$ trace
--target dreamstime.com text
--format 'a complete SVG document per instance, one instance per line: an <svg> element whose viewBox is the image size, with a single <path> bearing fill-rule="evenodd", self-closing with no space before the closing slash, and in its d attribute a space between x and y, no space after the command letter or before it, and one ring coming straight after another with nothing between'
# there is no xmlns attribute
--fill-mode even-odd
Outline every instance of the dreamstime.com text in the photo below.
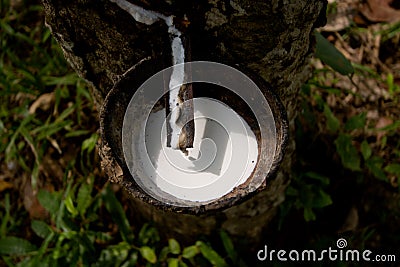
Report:
<svg viewBox="0 0 400 267"><path fill-rule="evenodd" d="M257 253L257 259L260 261L289 261L297 262L305 261L303 262L312 261L335 261L358 262L362 261L383 262L396 262L396 255L392 254L375 254L370 250L366 249L361 251L353 249L345 249L347 246L347 241L343 238L339 238L336 243L337 248L330 247L321 251L317 251L312 249L306 250L275 250L273 249L269 250L267 245L264 245L264 248L259 250Z"/></svg>

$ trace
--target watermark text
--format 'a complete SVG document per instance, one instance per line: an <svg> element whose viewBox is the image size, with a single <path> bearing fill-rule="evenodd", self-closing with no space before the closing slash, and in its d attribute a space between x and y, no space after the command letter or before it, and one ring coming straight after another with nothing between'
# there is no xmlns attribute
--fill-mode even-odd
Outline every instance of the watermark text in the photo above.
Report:
<svg viewBox="0 0 400 267"><path fill-rule="evenodd" d="M336 243L336 248L328 247L328 249L324 249L319 251L311 249L303 250L282 250L284 249L277 250L273 249L269 249L267 245L264 245L264 248L259 250L257 253L257 259L260 261L307 261L337 261L356 262L365 261L388 262L396 262L396 255L392 254L375 254L370 250L366 249L361 251L354 249L345 249L347 246L347 241L343 238L339 238Z"/></svg>

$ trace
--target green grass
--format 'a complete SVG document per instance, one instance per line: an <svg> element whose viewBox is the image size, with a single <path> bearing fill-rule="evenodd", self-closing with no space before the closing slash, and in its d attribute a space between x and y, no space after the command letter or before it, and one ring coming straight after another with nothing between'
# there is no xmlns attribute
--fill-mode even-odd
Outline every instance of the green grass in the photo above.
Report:
<svg viewBox="0 0 400 267"><path fill-rule="evenodd" d="M38 183L39 167L50 146L54 147L58 152L62 153L57 140L62 136L69 138L82 135L87 136L93 128L83 129L83 125L88 122L87 117L82 119L86 112L94 112L93 102L84 82L74 74L65 62L59 47L51 37L49 30L44 27L41 6L37 5L30 5L17 11L8 7L6 2L2 2L2 18L0 22L1 29L0 36L1 42L0 67L1 71L0 76L0 125L2 141L0 145L0 152L7 165L17 165L26 172L31 174L31 181L34 189ZM33 110L34 102L40 96L48 102Z"/></svg>

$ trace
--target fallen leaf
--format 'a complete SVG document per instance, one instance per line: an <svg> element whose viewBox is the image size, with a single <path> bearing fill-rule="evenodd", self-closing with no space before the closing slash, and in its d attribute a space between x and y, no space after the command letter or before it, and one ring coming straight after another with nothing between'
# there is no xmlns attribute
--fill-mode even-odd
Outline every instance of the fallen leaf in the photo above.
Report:
<svg viewBox="0 0 400 267"><path fill-rule="evenodd" d="M386 131L382 130L379 130L380 129L392 124L393 122L393 120L391 118L387 117L380 117L375 127L377 129L380 131L378 131L377 135L377 139L378 143L380 141L382 137L386 135Z"/></svg>
<svg viewBox="0 0 400 267"><path fill-rule="evenodd" d="M357 13L356 8L354 4L354 0L338 0L332 1L328 0L329 5L334 7L334 11L328 12L327 17L327 24L321 29L322 31L335 32L340 31L350 26L352 17Z"/></svg>
<svg viewBox="0 0 400 267"><path fill-rule="evenodd" d="M36 99L32 104L29 109L29 113L32 114L34 114L38 108L43 109L41 110L47 111L51 106L51 105L55 100L55 96L54 92L50 92L52 93L47 93L43 94Z"/></svg>
<svg viewBox="0 0 400 267"><path fill-rule="evenodd" d="M353 207L349 210L349 212L342 226L338 232L338 233L342 233L356 230L357 227L359 222L359 217L357 208Z"/></svg>
<svg viewBox="0 0 400 267"><path fill-rule="evenodd" d="M31 219L44 219L48 217L48 213L44 208L39 202L37 198L37 192L35 192L32 188L30 180L29 180L25 183L24 190L23 201L25 209L27 210Z"/></svg>
<svg viewBox="0 0 400 267"><path fill-rule="evenodd" d="M392 7L391 4L394 0L367 0L366 3L365 3L361 6L360 11L369 21L374 22L387 22L391 23L400 21L400 11Z"/></svg>
<svg viewBox="0 0 400 267"><path fill-rule="evenodd" d="M0 192L4 191L8 189L13 188L13 184L12 183L0 180Z"/></svg>
<svg viewBox="0 0 400 267"><path fill-rule="evenodd" d="M62 154L62 151L57 141L56 140L51 138L52 137L47 137L47 141L48 139L52 145L57 151L59 154Z"/></svg>
<svg viewBox="0 0 400 267"><path fill-rule="evenodd" d="M368 20L360 14L356 14L355 16L354 14L353 21L354 23L359 26L365 26L365 27L370 23L366 21Z"/></svg>

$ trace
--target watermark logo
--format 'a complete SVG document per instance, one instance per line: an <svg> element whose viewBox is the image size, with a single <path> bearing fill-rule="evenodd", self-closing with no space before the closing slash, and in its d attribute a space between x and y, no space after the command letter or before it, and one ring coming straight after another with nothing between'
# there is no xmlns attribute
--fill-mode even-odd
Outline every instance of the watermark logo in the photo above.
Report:
<svg viewBox="0 0 400 267"><path fill-rule="evenodd" d="M339 238L336 243L337 247L340 249L347 247L347 243L346 239L342 238Z"/></svg>
<svg viewBox="0 0 400 267"><path fill-rule="evenodd" d="M369 250L345 249L348 245L347 240L343 238L339 238L336 242L336 248L328 247L328 249L316 250L312 249L302 250L282 250L269 249L267 245L263 245L265 247L257 252L257 259L260 261L280 261L284 262L288 261L299 262L331 261L358 262L396 262L396 255L392 254L376 254Z"/></svg>

